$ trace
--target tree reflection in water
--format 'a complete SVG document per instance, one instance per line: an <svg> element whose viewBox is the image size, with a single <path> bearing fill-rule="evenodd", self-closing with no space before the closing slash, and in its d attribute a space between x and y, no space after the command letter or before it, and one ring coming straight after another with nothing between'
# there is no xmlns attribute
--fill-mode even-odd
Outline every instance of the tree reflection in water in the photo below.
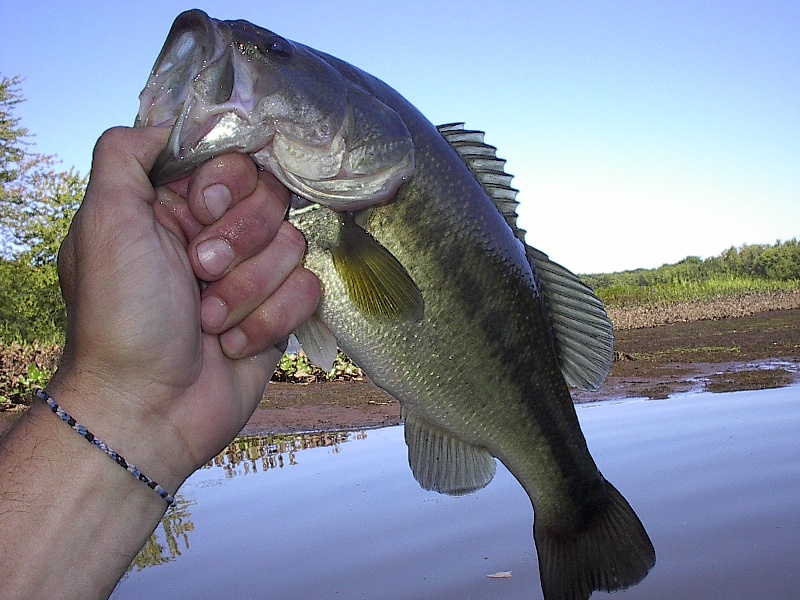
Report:
<svg viewBox="0 0 800 600"><path fill-rule="evenodd" d="M334 454L339 454L339 444L349 441L367 439L367 432L332 431L312 433L264 436L238 437L201 469L222 468L227 478L298 465L296 454L303 450L330 446ZM158 526L129 567L123 579L131 572L171 562L181 555L181 550L189 550L189 533L195 531L189 508L197 502L188 500L179 492L176 496L176 503L164 516Z"/></svg>
<svg viewBox="0 0 800 600"><path fill-rule="evenodd" d="M366 432L353 433L344 431L335 431L286 435L238 437L222 452L203 468L220 467L224 469L228 477L259 472L259 465L262 472L271 469L297 465L296 453L302 450L324 447L331 447L334 453L339 453L339 444L355 439L366 439Z"/></svg>
<svg viewBox="0 0 800 600"><path fill-rule="evenodd" d="M175 504L166 513L158 526L128 568L126 575L132 571L140 571L148 567L161 565L172 561L181 554L181 546L188 551L189 545L189 532L194 531L194 524L191 520L191 514L189 509L196 502L185 499L182 495L177 495Z"/></svg>

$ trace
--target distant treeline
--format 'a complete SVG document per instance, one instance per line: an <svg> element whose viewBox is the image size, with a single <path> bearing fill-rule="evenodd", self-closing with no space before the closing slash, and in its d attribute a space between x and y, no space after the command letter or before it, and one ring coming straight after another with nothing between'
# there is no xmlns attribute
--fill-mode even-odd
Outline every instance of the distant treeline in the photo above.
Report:
<svg viewBox="0 0 800 600"><path fill-rule="evenodd" d="M731 247L717 256L705 259L697 257L688 257L674 264L667 264L655 269L639 269L607 274L598 274L582 276L583 281L592 288L605 303L611 306L639 305L645 303L665 303L770 291L782 291L800 288L800 242L796 238L783 242L779 241L772 245L745 245L738 247Z"/></svg>

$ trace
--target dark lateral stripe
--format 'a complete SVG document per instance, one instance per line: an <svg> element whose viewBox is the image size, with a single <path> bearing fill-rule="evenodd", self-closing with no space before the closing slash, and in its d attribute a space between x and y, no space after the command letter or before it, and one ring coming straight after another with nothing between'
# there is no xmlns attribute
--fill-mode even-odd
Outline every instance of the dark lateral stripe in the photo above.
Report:
<svg viewBox="0 0 800 600"><path fill-rule="evenodd" d="M525 410L536 422L565 480L569 481L575 498L583 497L585 484L574 474L585 472L585 464L579 464L583 458L575 455L572 442L577 434L583 440L567 387L557 363L539 301L523 278L509 273L510 266L504 263L499 255L491 259L470 231L474 224L463 214L460 222L446 222L444 212L436 209L437 198L405 198L394 216L402 220L406 233L413 232L415 256L437 256L438 287L454 286L460 291L456 295L465 327L473 327L481 337L475 344L486 348L488 357L495 357L489 369L505 371L508 380L519 390L518 396L525 405ZM527 353L518 351L522 343L531 344L530 359ZM418 190L408 190L412 195L423 193ZM480 390L479 380L471 389ZM486 285L485 278L497 283ZM477 273L476 264L483 270Z"/></svg>

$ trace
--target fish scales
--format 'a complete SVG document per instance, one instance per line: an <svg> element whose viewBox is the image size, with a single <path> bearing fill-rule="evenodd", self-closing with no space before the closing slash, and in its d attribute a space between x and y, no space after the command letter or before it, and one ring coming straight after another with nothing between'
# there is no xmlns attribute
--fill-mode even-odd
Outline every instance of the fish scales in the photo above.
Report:
<svg viewBox="0 0 800 600"><path fill-rule="evenodd" d="M337 285L338 276L326 248L333 240L316 238L323 229L301 219L292 220L310 241L306 266L319 275L326 290L320 309L324 320L358 365L366 365L375 383L436 424L443 425L465 441L487 448L507 465L522 462L517 456L529 456L532 447L543 442L536 455L547 454L560 475L537 481L542 459L512 469L531 494L560 482L580 489L582 481L596 482L596 469L588 454L567 389L548 340L545 321L529 264L524 256L522 247L460 160L446 148L426 148L420 140L415 178L403 188L395 202L372 210L365 228L405 265L426 299L425 316L418 324L363 318ZM562 513L583 490L577 490L553 503ZM548 403L541 400L547 397L563 398L562 402ZM512 452L508 444L523 446L523 452ZM497 396L514 401L496 402Z"/></svg>
<svg viewBox="0 0 800 600"><path fill-rule="evenodd" d="M504 438L517 436L527 448L541 439L551 440L546 447L565 477L549 480L568 482L574 487L584 478L575 475L582 470L596 479L596 468L589 456L568 391L552 350L531 268L520 243L466 166L426 119L391 90L379 85L373 92L398 112L414 134L416 171L392 203L370 210L366 229L405 265L426 300L425 315L420 323L367 319L348 302L347 293L326 292L339 278L326 250L334 240L316 239L314 226L292 219L310 242L306 265L321 277L326 290L321 307L323 318L352 358L370 372L372 381L436 423L445 425L466 441L486 447L507 465L514 461L502 452L503 443L491 443L492 432ZM526 487L530 494L550 483L533 483L535 476L527 467ZM496 396L518 399L514 405L489 401ZM327 300L335 296L339 300L335 309L327 309ZM467 405L473 418L460 427ZM430 370L432 361L436 371L447 372L445 379ZM336 60L335 64L348 73L351 67ZM561 402L544 403L546 397L561 398ZM395 376L399 364L403 377Z"/></svg>
<svg viewBox="0 0 800 600"><path fill-rule="evenodd" d="M318 276L324 287L317 313L295 333L309 356L324 367L333 362L338 344L375 383L401 401L411 470L423 488L459 495L485 487L494 475L497 456L526 489L534 508L534 533L545 600L586 600L594 590L615 590L638 583L656 562L653 547L635 512L598 470L581 431L566 382L596 389L609 371L613 344L610 322L599 300L577 277L525 242L524 232L516 226L516 193L493 147L483 144L483 134L453 123L435 128L413 105L385 83L347 63L245 21L218 21L197 10L178 16L142 93L137 126L174 124L170 139L150 175L155 185L180 178L214 156L231 151L245 152L296 194L289 219L307 238L306 266Z"/></svg>

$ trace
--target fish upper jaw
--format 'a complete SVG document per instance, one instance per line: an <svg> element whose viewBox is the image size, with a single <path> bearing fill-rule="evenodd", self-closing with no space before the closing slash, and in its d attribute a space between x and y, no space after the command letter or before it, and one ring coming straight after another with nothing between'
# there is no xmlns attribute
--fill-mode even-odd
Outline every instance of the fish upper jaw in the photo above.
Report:
<svg viewBox="0 0 800 600"><path fill-rule="evenodd" d="M269 124L257 122L253 117L257 92L266 93L265 89L256 90L254 72L237 54L231 28L212 19L201 11L193 10L181 14L175 21L140 98L140 108L134 126L172 126L172 132L166 146L158 158L150 175L154 186L166 183L189 174L202 163L219 154L230 151L252 152L268 143L274 133Z"/></svg>
<svg viewBox="0 0 800 600"><path fill-rule="evenodd" d="M184 105L196 79L209 65L214 66L224 55L229 54L230 39L215 27L213 21L200 11L187 11L177 17L171 28L166 41L154 65L147 83L140 95L140 106L135 126L164 126L173 124L183 111ZM208 77L201 78L203 83L208 84Z"/></svg>
<svg viewBox="0 0 800 600"><path fill-rule="evenodd" d="M184 177L209 159L226 152L249 153L258 165L268 170L296 194L335 210L352 211L390 201L399 187L414 172L414 150L412 138L399 115L343 75L319 53L245 21L218 21L195 9L181 14L175 21L141 96L136 126L173 126L170 138L150 174L152 184L159 185Z"/></svg>

